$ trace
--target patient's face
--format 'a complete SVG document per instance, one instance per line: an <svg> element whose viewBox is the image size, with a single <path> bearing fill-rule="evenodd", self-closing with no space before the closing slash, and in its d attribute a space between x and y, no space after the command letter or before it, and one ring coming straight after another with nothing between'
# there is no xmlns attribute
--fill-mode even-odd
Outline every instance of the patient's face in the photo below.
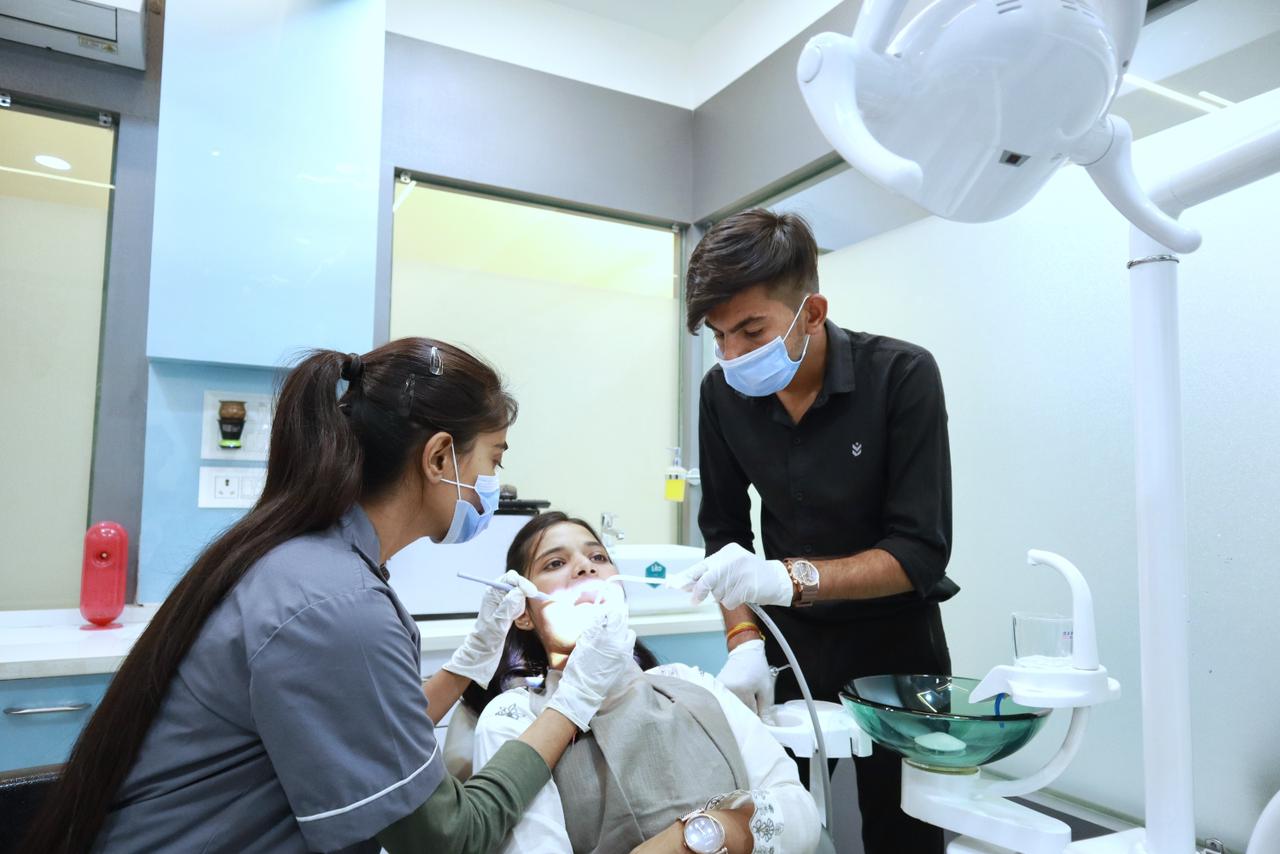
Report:
<svg viewBox="0 0 1280 854"><path fill-rule="evenodd" d="M554 602L529 601L526 613L515 621L521 629L534 629L549 655L570 653L581 634L596 618L598 613L597 599L616 603L624 597L620 585L604 581L618 573L606 550L589 530L575 523L563 522L548 528L534 547L531 561L522 571L540 591L553 595Z"/></svg>

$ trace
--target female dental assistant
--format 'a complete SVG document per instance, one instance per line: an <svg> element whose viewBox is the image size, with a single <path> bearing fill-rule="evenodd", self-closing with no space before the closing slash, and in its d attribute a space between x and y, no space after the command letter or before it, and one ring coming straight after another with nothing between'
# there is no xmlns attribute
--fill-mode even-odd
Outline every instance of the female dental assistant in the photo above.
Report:
<svg viewBox="0 0 1280 854"><path fill-rule="evenodd" d="M631 655L634 637L616 609L595 622L565 668L570 691L465 785L446 775L433 728L472 680L484 686L495 671L510 622L523 610L525 585L486 597L474 630L443 671L422 685L416 625L387 583L386 559L423 535L444 543L463 542L482 530L496 504L496 470L516 407L491 368L461 350L417 337L391 342L363 357L316 350L289 373L281 389L273 425L266 486L257 505L206 549L171 593L115 676L23 847L31 852L134 851L377 851L479 852L494 849L550 777L550 769L579 730L584 730Z"/></svg>

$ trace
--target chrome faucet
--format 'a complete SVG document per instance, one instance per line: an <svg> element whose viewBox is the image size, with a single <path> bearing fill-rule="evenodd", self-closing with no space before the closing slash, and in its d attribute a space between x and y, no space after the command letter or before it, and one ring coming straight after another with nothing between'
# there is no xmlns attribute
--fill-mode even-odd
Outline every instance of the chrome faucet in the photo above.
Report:
<svg viewBox="0 0 1280 854"><path fill-rule="evenodd" d="M625 539L625 533L617 526L618 518L617 514L606 511L601 513L601 525L600 536L606 549L611 548Z"/></svg>

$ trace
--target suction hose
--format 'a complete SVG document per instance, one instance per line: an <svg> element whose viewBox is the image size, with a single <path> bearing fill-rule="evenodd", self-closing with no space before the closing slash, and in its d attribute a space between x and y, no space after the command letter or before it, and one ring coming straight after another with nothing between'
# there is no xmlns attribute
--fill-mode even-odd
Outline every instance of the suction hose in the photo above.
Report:
<svg viewBox="0 0 1280 854"><path fill-rule="evenodd" d="M820 778L823 789L823 801L825 808L825 824L829 826L833 815L833 805L829 767L824 735L816 707L806 680L793 652L782 633L777 626L761 607L753 603L747 603L749 608L761 619L781 648L796 678L809 713L814 730L818 759L820 763Z"/></svg>

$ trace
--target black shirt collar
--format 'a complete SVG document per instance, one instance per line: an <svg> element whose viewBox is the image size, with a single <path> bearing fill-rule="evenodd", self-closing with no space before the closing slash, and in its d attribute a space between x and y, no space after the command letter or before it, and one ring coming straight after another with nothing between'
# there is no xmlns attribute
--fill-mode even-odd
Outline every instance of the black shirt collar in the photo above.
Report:
<svg viewBox="0 0 1280 854"><path fill-rule="evenodd" d="M853 348L848 334L831 320L827 319L824 326L827 338L827 348L825 368L822 388L815 403L820 404L833 394L851 392L855 389L854 362Z"/></svg>

